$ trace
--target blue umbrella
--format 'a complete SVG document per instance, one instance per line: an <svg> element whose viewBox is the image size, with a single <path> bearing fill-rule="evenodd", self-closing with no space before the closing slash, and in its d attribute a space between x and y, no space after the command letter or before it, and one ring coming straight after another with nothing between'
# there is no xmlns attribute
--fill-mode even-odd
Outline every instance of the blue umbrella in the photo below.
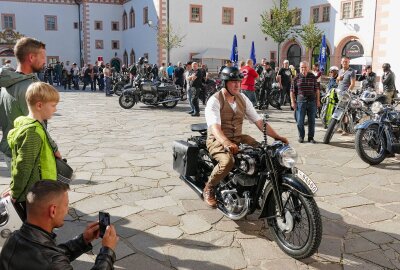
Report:
<svg viewBox="0 0 400 270"><path fill-rule="evenodd" d="M238 60L238 52L237 39L236 35L234 35L232 47L230 59L235 65L236 66L237 66Z"/></svg>
<svg viewBox="0 0 400 270"><path fill-rule="evenodd" d="M254 41L252 41L252 45L250 54L250 58L253 62L254 66L256 63L256 57L255 50Z"/></svg>
<svg viewBox="0 0 400 270"><path fill-rule="evenodd" d="M325 66L327 62L327 51L325 35L323 35L322 39L322 43L320 49L319 57L318 62L319 60L319 66L321 71L325 71Z"/></svg>

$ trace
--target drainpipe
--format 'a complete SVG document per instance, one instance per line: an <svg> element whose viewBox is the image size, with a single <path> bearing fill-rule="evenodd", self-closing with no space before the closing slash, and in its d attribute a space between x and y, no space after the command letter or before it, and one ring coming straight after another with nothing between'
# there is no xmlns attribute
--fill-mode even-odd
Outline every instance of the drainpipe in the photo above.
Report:
<svg viewBox="0 0 400 270"><path fill-rule="evenodd" d="M374 50L375 38L376 32L377 16L378 0L376 0L375 3L375 12L374 25L373 36L372 45L372 49L371 58L374 59ZM372 62L371 64L373 64Z"/></svg>
<svg viewBox="0 0 400 270"><path fill-rule="evenodd" d="M78 24L79 42L79 52L80 56L79 57L80 67L83 67L82 47L82 40L81 33L82 29L81 16L81 12L80 5L82 0L75 0L75 2L78 6Z"/></svg>
<svg viewBox="0 0 400 270"><path fill-rule="evenodd" d="M168 45L167 50L167 66L170 61L170 43L169 45L170 41L170 30L169 26L170 24L169 17L170 19L169 12L169 0L167 0L167 47Z"/></svg>

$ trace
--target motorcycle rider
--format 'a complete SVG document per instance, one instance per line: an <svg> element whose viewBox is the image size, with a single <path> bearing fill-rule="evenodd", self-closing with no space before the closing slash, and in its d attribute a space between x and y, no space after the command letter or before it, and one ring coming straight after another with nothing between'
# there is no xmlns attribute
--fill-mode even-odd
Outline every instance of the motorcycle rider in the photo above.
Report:
<svg viewBox="0 0 400 270"><path fill-rule="evenodd" d="M262 74L261 73L262 86L260 94L259 109L262 109L264 106L266 110L269 106L270 93L272 88L272 83L274 82L275 74L274 70L271 67L269 62L265 62L264 70Z"/></svg>
<svg viewBox="0 0 400 270"><path fill-rule="evenodd" d="M329 80L327 86L327 91L328 91L333 88L337 88L338 86L337 82L338 72L339 70L337 66L331 66L329 70Z"/></svg>
<svg viewBox="0 0 400 270"><path fill-rule="evenodd" d="M366 65L365 73L363 73L363 75L359 77L358 81L362 81L362 90L367 90L365 89L371 88L373 91L375 88L376 75L372 70L372 68L369 64L367 67Z"/></svg>
<svg viewBox="0 0 400 270"><path fill-rule="evenodd" d="M238 145L242 143L257 147L258 143L254 138L247 135L242 134L242 129L243 121L245 117L257 126L261 132L264 127L262 118L258 115L249 99L244 94L240 93L241 87L241 83L243 76L237 67L226 67L221 72L220 77L222 81L223 88L212 96L207 103L205 111L205 115L208 128L208 136L206 144L210 154L218 163L214 168L203 191L203 197L205 202L211 207L216 207L216 200L214 190L215 186L229 174L234 165L234 155L238 153ZM267 135L277 140L279 140L287 144L288 142L287 138L280 136L268 123L267 128Z"/></svg>
<svg viewBox="0 0 400 270"><path fill-rule="evenodd" d="M396 97L395 75L391 70L391 67L389 63L384 63L382 67L383 69L384 74L382 76L383 92L386 97L386 102L391 105L393 97Z"/></svg>

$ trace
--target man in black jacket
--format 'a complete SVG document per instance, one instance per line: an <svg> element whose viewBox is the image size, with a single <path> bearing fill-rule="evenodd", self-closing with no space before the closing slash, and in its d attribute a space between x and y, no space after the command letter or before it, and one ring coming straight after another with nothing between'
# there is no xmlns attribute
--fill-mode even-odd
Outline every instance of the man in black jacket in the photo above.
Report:
<svg viewBox="0 0 400 270"><path fill-rule="evenodd" d="M99 237L99 224L96 222L89 224L83 233L72 240L60 245L56 245L56 235L52 232L54 228L59 228L63 226L64 222L64 218L68 211L68 186L62 183L54 181L39 181L33 185L27 196L27 220L18 231L15 231L6 242L0 254L0 269L5 270L40 270L44 269L61 270L73 270L70 262L92 249L91 242ZM116 258L114 252L118 239L114 227L108 226L102 241L102 247L96 259L93 269L100 270L114 269L113 264Z"/></svg>

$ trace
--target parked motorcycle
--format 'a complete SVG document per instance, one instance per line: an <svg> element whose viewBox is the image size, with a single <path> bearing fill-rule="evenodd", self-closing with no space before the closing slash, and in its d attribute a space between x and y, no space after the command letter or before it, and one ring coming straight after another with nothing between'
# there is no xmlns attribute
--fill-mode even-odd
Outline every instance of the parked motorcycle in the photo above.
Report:
<svg viewBox="0 0 400 270"><path fill-rule="evenodd" d="M295 167L297 155L293 148L278 141L268 145L266 135L264 135L264 140L259 147L252 147L248 145L239 145L239 152L235 157L235 166L226 178L220 182L216 189L217 208L227 217L233 220L239 220L256 211L259 219L264 219L269 227L275 241L284 252L296 259L306 258L314 254L320 245L322 234L322 223L319 210L313 196L317 190L317 186L305 173ZM180 174L180 178L186 182L189 186L201 196L205 185L216 163L211 157L206 147L207 131L207 124L193 124L190 129L201 134L191 137L186 141L175 141L173 147L173 167ZM266 134L266 119L264 120L264 134Z"/></svg>
<svg viewBox="0 0 400 270"><path fill-rule="evenodd" d="M282 89L281 90L278 83L272 83L272 88L270 92L269 102L271 106L278 109L282 106L284 101L281 97L281 93Z"/></svg>
<svg viewBox="0 0 400 270"><path fill-rule="evenodd" d="M394 105L385 105L378 101L374 102L371 107L371 111L375 114L375 118L364 122L356 127L355 147L358 155L363 161L371 165L376 165L380 163L390 154L400 153L400 112L395 110L395 107L399 104L400 99L396 98Z"/></svg>
<svg viewBox="0 0 400 270"><path fill-rule="evenodd" d="M348 91L341 91L337 88L338 100L339 100L335 108L331 118L328 125L323 141L325 144L329 144L334 134L339 126L340 126L343 131L347 133L354 134L355 132L355 127L360 121L367 111L363 105L363 103L360 99L357 94L354 94Z"/></svg>
<svg viewBox="0 0 400 270"><path fill-rule="evenodd" d="M128 75L122 75L119 73L117 73L116 76L113 76L112 81L113 88L112 89L113 93L119 96L121 95L123 90L125 86L129 83L130 79Z"/></svg>
<svg viewBox="0 0 400 270"><path fill-rule="evenodd" d="M182 97L182 91L178 89L174 84L157 81L154 82L148 79L139 78L134 82L134 87L123 90L122 94L119 98L119 103L121 107L125 109L129 109L133 107L136 103L141 102L148 105L156 106L160 104L167 108L174 108Z"/></svg>

